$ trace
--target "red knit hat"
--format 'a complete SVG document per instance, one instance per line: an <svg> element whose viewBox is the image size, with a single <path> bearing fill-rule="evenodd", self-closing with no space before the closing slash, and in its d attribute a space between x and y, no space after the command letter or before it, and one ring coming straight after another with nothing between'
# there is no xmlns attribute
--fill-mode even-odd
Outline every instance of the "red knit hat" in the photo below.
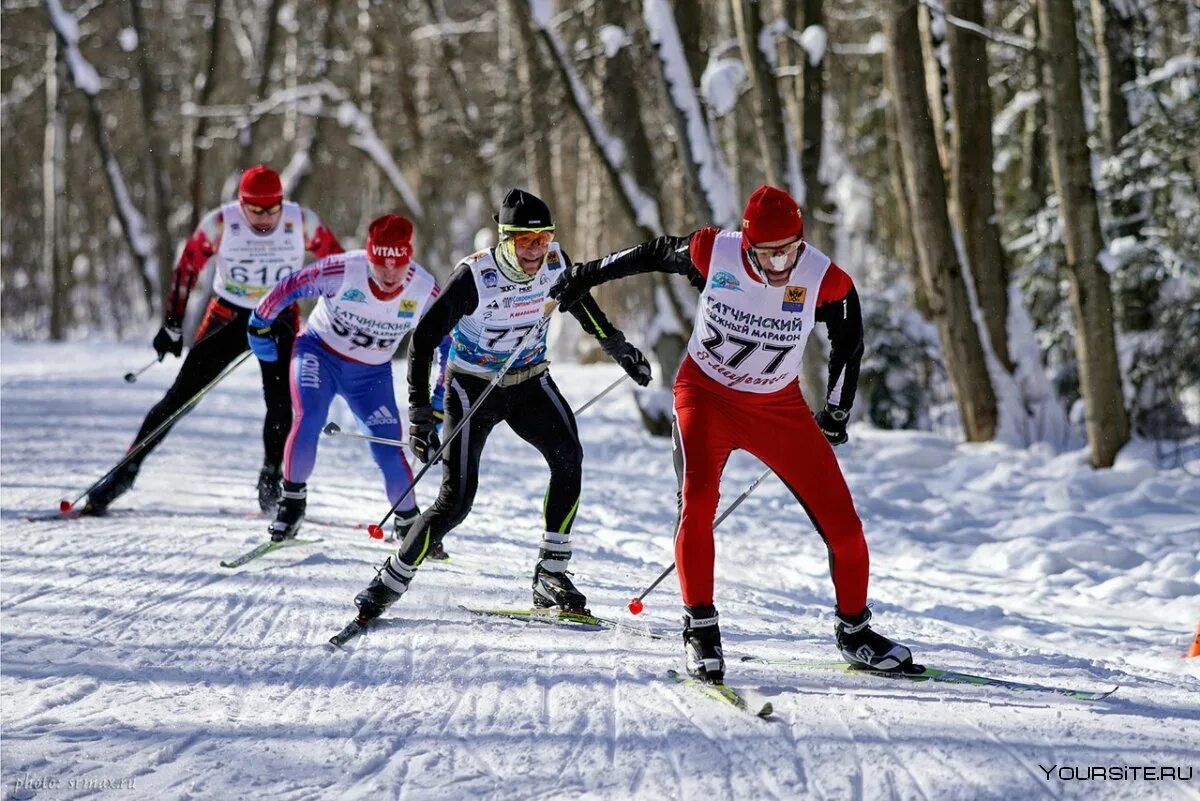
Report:
<svg viewBox="0 0 1200 801"><path fill-rule="evenodd" d="M408 264L412 256L411 239L413 231L413 223L401 215L390 213L373 220L368 229L366 252L368 260L373 264L390 267L402 267Z"/></svg>
<svg viewBox="0 0 1200 801"><path fill-rule="evenodd" d="M259 206L268 207L274 206L282 202L283 196L283 189L279 175L269 167L262 165L255 165L246 170L241 177L238 194L240 200Z"/></svg>
<svg viewBox="0 0 1200 801"><path fill-rule="evenodd" d="M744 245L749 246L761 243L793 239L803 236L803 217L797 204L787 192L769 185L761 185L750 197L744 210L742 228Z"/></svg>

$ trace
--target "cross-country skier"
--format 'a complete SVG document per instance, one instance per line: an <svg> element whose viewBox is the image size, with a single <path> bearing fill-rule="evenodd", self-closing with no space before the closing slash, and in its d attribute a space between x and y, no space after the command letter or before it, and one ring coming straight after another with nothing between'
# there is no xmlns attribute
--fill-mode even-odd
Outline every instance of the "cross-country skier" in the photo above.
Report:
<svg viewBox="0 0 1200 801"><path fill-rule="evenodd" d="M386 214L370 223L365 249L327 257L284 279L258 305L247 324L250 346L261 361L272 363L279 359L274 320L300 298L319 297L303 332L296 338L291 363L293 424L284 449L282 497L270 532L274 542L296 537L306 508L306 483L313 470L319 440L334 394L341 395L372 436L394 440L400 439L400 418L394 390L391 361L404 335L411 331L440 291L435 278L412 258L412 222L398 214ZM419 513L414 494L408 491L413 475L400 446L371 442L371 451L384 476L386 492L392 505L403 499L395 517L395 535L402 539ZM434 398L443 390L440 381Z"/></svg>
<svg viewBox="0 0 1200 801"><path fill-rule="evenodd" d="M714 598L714 522L722 471L732 450L744 449L764 462L798 499L827 545L836 598L836 642L845 659L856 665L887 671L911 663L911 650L871 630L867 602L869 558L861 524L832 447L847 442L846 425L855 392L863 346L863 328L857 292L849 275L803 238L803 218L795 201L781 189L763 185L750 196L740 232L704 228L682 237L665 236L607 257L573 266L551 292L568 309L590 288L617 278L653 271L686 275L701 292L693 333L674 385L674 450L681 505L674 550L685 610L683 634L688 674L706 681L722 682L725 670ZM814 417L800 392L798 381L805 342L817 321L825 323L831 343L828 390L823 408Z"/></svg>
<svg viewBox="0 0 1200 801"><path fill-rule="evenodd" d="M502 421L544 456L551 472L544 504L544 531L533 578L534 605L580 611L586 609L586 598L572 582L567 570L572 554L570 533L580 500L582 452L573 413L551 377L546 356L546 327L543 322L549 289L571 263L554 239L555 225L544 201L517 188L506 193L498 216L500 242L495 248L479 251L458 263L443 292L416 328L409 358L410 443L419 459L427 462L441 448L430 403L429 374L434 347L450 332L452 342L447 372L444 432L452 432L524 340L535 332L510 369L444 454L444 477L437 500L417 519L395 555L386 561L368 587L356 596L360 624L376 618L406 591L421 562L469 512L475 496L481 454L488 435ZM611 324L590 296L583 296L571 311L583 328L598 339L606 353L642 386L648 383L652 375L646 358Z"/></svg>
<svg viewBox="0 0 1200 801"><path fill-rule="evenodd" d="M195 340L170 390L147 414L135 440L135 446L181 408L247 348L245 330L251 311L273 286L303 266L308 255L316 259L342 252L341 245L313 211L283 199L283 188L277 172L261 164L247 169L241 177L237 199L207 213L186 243L172 276L163 323L152 343L161 360L167 354L182 355L182 323L188 297L202 269L211 259L214 263L213 296L197 331ZM261 363L266 413L263 432L265 454L257 485L259 504L264 511L273 511L279 499L283 445L292 421L286 366L297 324L297 309L288 308L277 320L279 350L285 359L280 363ZM103 515L114 500L132 487L143 461L170 431L167 427L133 459L107 477L89 492L82 514Z"/></svg>

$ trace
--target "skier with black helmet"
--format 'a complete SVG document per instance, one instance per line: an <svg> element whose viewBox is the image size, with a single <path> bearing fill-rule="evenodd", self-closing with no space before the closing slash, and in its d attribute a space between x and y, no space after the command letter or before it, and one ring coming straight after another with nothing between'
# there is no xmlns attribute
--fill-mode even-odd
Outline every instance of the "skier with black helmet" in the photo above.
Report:
<svg viewBox="0 0 1200 801"><path fill-rule="evenodd" d="M437 499L413 524L398 550L386 560L369 586L355 597L360 625L377 617L407 590L420 564L449 532L465 519L475 498L481 453L490 431L502 421L545 457L551 473L544 504L544 530L532 581L534 605L585 612L586 598L566 572L572 555L571 532L580 499L583 455L574 416L550 374L543 317L549 302L549 289L571 263L555 239L555 224L544 201L520 188L507 192L498 215L500 242L493 248L478 251L459 262L441 293L415 329L409 356L410 444L418 458L427 462L441 447L430 402L430 368L437 344L449 333L452 342L446 375L445 432L452 432L520 347L512 366L445 451L443 480ZM585 294L572 308L572 314L635 381L644 386L652 376L644 356L610 322L591 297Z"/></svg>

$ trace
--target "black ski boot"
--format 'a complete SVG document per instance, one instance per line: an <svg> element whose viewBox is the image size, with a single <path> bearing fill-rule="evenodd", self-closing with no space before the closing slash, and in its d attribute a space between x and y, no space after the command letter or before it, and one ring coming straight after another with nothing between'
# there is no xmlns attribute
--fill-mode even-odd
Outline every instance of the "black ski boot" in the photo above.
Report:
<svg viewBox="0 0 1200 801"><path fill-rule="evenodd" d="M684 606L685 612L683 619L683 636L685 648L685 667L688 675L698 680L716 684L723 683L725 666L721 644L717 610L711 604L702 606Z"/></svg>
<svg viewBox="0 0 1200 801"><path fill-rule="evenodd" d="M551 572L543 567L539 560L533 579L533 603L536 608L548 608L557 607L565 611L589 614L586 598L573 583L568 572Z"/></svg>
<svg viewBox="0 0 1200 801"><path fill-rule="evenodd" d="M837 612L835 630L837 645L844 659L852 665L856 667L880 671L904 670L912 666L913 660L911 650L872 630L869 624L872 616L868 608L858 615L850 617Z"/></svg>
<svg viewBox="0 0 1200 801"><path fill-rule="evenodd" d="M306 484L288 481L284 481L275 519L269 529L273 542L279 542L296 537L306 512Z"/></svg>
<svg viewBox="0 0 1200 801"><path fill-rule="evenodd" d="M92 516L103 516L111 503L130 489L136 479L138 472L138 467L126 465L105 478L94 488L88 493L86 502L80 512L81 515Z"/></svg>
<svg viewBox="0 0 1200 801"><path fill-rule="evenodd" d="M357 594L354 601L359 610L358 623L364 624L380 616L393 603L403 595L416 572L415 568L406 565L392 555L381 566L367 588Z"/></svg>
<svg viewBox="0 0 1200 801"><path fill-rule="evenodd" d="M258 500L261 511L265 514L274 514L280 501L281 495L281 489L282 473L279 466L264 462L259 474L257 485Z"/></svg>

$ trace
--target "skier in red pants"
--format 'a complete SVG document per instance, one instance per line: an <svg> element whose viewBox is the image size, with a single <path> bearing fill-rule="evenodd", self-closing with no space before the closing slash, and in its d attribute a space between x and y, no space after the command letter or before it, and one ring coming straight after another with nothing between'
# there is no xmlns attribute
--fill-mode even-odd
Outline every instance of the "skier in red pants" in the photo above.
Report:
<svg viewBox="0 0 1200 801"><path fill-rule="evenodd" d="M827 546L836 596L836 640L843 657L854 665L879 670L901 669L912 663L911 650L871 630L867 598L869 556L860 521L831 445L843 444L863 350L862 318L857 293L849 276L803 238L803 217L795 201L783 190L763 185L750 196L740 232L705 228L684 237L665 236L599 260L576 264L550 293L567 308L588 289L612 279L652 271L685 274L701 293L693 332L674 386L674 454L680 485L680 513L674 548L685 610L683 633L688 674L709 682L723 682L724 667L713 587L714 559L713 523L718 503L720 477L731 451L741 448L763 461L787 486L806 511ZM797 385L804 345L816 321L826 325L831 343L829 387L823 409L814 418Z"/></svg>

